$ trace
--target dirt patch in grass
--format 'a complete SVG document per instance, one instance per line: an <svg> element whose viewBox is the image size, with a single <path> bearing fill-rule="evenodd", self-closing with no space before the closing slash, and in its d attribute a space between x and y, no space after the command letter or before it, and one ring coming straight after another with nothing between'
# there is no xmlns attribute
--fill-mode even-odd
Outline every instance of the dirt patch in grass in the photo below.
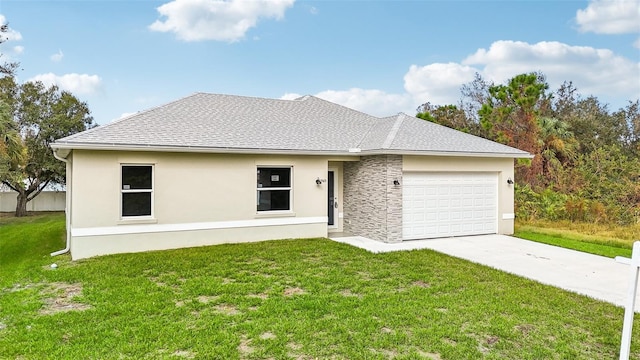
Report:
<svg viewBox="0 0 640 360"><path fill-rule="evenodd" d="M75 301L75 298L82 293L82 285L79 283L74 283L72 284L56 282L47 285L40 293L45 296L44 307L40 310L40 314L47 315L55 314L60 312L75 311L84 311L92 308L92 306Z"/></svg>
<svg viewBox="0 0 640 360"><path fill-rule="evenodd" d="M285 295L283 296L288 296L301 295L306 294L306 291L305 290L298 287L293 287L291 288L286 288L283 293Z"/></svg>
<svg viewBox="0 0 640 360"><path fill-rule="evenodd" d="M183 358L191 359L195 358L196 354L190 351L184 350L176 350L176 351L172 353L172 356Z"/></svg>
<svg viewBox="0 0 640 360"><path fill-rule="evenodd" d="M343 296L348 297L353 297L362 298L362 295L355 293L353 293L350 289L346 289L342 291L339 293Z"/></svg>
<svg viewBox="0 0 640 360"><path fill-rule="evenodd" d="M251 343L251 339L247 339L246 337L243 337L240 342L240 343L237 348L237 349L241 356L248 355L254 352L256 350L249 344Z"/></svg>
<svg viewBox="0 0 640 360"><path fill-rule="evenodd" d="M43 284L28 284L24 285L20 284L15 284L13 287L4 289L5 292L9 292L10 293L27 290L41 285Z"/></svg>
<svg viewBox="0 0 640 360"><path fill-rule="evenodd" d="M413 282L412 285L415 286L423 288L429 288L431 286L430 284L420 280Z"/></svg>
<svg viewBox="0 0 640 360"><path fill-rule="evenodd" d="M516 330L520 332L525 336L529 334L529 332L530 332L536 328L532 325L528 324L521 324L523 325L519 325L515 326L515 330Z"/></svg>
<svg viewBox="0 0 640 360"><path fill-rule="evenodd" d="M214 308L217 312L227 315L236 315L240 314L240 312L234 305L228 304L221 304L214 306Z"/></svg>
<svg viewBox="0 0 640 360"><path fill-rule="evenodd" d="M160 282L160 277L151 277L148 279L157 285L157 286L162 287L166 287L167 285L167 284L161 281Z"/></svg>
<svg viewBox="0 0 640 360"><path fill-rule="evenodd" d="M387 327L382 327L380 331L383 333L390 334L396 332L392 329Z"/></svg>
<svg viewBox="0 0 640 360"><path fill-rule="evenodd" d="M388 359L393 359L398 356L398 352L397 352L393 350L383 349L377 350L379 349L373 349L373 348L369 350L375 354L380 354L384 356Z"/></svg>
<svg viewBox="0 0 640 360"><path fill-rule="evenodd" d="M290 342L286 345L291 351L287 352L287 356L297 360L302 360L313 359L313 358L309 356L304 354L300 354L298 351L302 349L303 347L302 345L294 342Z"/></svg>
<svg viewBox="0 0 640 360"><path fill-rule="evenodd" d="M213 302L220 298L219 296L208 296L202 295L197 297L198 302L205 304L209 304L207 303Z"/></svg>
<svg viewBox="0 0 640 360"><path fill-rule="evenodd" d="M442 359L440 355L440 354L435 353L431 353L425 352L418 350L417 353L422 357L432 360L440 360Z"/></svg>
<svg viewBox="0 0 640 360"><path fill-rule="evenodd" d="M373 280L373 279L372 275L368 272L365 272L361 271L356 273L360 278L361 280L365 281L369 281Z"/></svg>
<svg viewBox="0 0 640 360"><path fill-rule="evenodd" d="M489 352L493 346L495 344L499 341L499 337L495 336L487 336L484 340L484 342L480 344L479 343L478 350L485 354Z"/></svg>
<svg viewBox="0 0 640 360"><path fill-rule="evenodd" d="M266 332L260 335L260 339L264 340L275 339L276 337L276 335L270 332Z"/></svg>

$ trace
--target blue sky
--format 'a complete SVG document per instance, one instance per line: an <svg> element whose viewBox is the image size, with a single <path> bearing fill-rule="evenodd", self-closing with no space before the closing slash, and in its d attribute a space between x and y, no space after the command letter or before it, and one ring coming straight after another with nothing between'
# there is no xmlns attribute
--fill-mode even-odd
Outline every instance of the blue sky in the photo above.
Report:
<svg viewBox="0 0 640 360"><path fill-rule="evenodd" d="M276 98L288 98L311 94L379 116L391 115L401 111L414 115L417 106L428 101L434 104L457 103L460 86L472 80L475 73L498 83L523 72L543 71L553 90L566 80L572 80L583 96L594 95L615 110L640 97L640 0L546 1L312 1L289 0L56 1L1 0L0 15L11 27L10 40L1 45L2 59L20 61L19 81L40 80L69 90L88 104L97 123L105 124L115 119L198 92L207 92Z"/></svg>

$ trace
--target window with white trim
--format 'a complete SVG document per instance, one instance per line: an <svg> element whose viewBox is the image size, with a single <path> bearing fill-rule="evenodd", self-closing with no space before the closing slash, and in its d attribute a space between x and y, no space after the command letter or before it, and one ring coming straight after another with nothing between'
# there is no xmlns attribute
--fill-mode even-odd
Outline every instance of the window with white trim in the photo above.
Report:
<svg viewBox="0 0 640 360"><path fill-rule="evenodd" d="M291 210L291 179L292 167L257 167L257 212L270 211L286 211Z"/></svg>
<svg viewBox="0 0 640 360"><path fill-rule="evenodd" d="M121 214L122 218L139 217L148 217L152 216L153 200L153 165L121 165Z"/></svg>

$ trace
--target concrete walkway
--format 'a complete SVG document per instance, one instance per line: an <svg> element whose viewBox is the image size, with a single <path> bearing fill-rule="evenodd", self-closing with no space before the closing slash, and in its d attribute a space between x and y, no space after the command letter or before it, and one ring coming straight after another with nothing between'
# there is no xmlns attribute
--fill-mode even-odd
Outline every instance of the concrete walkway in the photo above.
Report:
<svg viewBox="0 0 640 360"><path fill-rule="evenodd" d="M618 263L613 259L581 252L502 235L485 235L464 237L407 241L396 244L388 244L361 237L336 237L331 240L352 245L376 253L422 249L429 249L484 265L584 295L623 307L625 303L630 272L628 265ZM636 312L640 312L640 299L636 303Z"/></svg>

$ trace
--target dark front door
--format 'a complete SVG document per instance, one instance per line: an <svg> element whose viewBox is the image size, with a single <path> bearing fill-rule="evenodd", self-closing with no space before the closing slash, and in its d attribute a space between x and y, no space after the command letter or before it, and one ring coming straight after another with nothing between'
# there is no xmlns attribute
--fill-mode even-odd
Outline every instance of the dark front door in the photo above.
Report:
<svg viewBox="0 0 640 360"><path fill-rule="evenodd" d="M331 226L335 224L334 214L335 214L334 208L335 206L334 183L334 171L329 171L328 174L327 184L328 188L328 225Z"/></svg>

